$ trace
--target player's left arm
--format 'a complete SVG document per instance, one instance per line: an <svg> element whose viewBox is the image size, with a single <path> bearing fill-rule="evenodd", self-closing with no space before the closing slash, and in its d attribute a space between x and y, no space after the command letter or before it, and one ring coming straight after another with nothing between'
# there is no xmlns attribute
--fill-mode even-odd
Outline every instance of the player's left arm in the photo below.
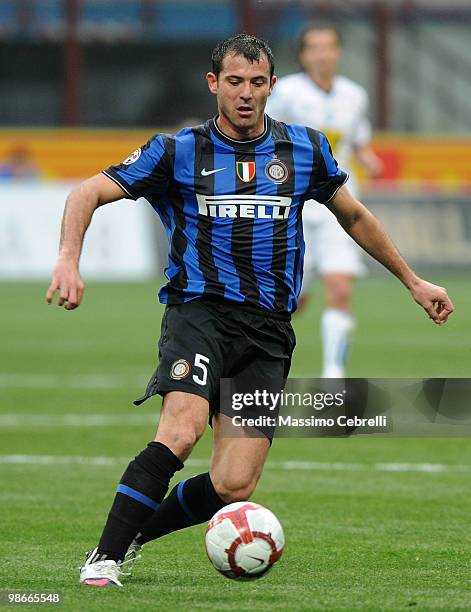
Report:
<svg viewBox="0 0 471 612"><path fill-rule="evenodd" d="M423 307L433 321L438 324L445 323L449 315L453 312L454 308L445 288L432 284L417 276L408 265L395 246L380 222L368 209L351 194L347 187L342 186L326 204L335 215L346 232L366 251L389 270L408 288L416 302Z"/></svg>

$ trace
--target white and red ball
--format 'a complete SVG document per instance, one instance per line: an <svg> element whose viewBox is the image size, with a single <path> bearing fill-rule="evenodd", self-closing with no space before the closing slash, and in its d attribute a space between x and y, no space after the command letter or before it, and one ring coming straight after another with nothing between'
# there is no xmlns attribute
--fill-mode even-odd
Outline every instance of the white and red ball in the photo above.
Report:
<svg viewBox="0 0 471 612"><path fill-rule="evenodd" d="M205 542L207 555L216 569L226 577L234 579L256 579L265 575L281 557L284 547L284 535L282 527L276 516L268 509L258 504L250 502L237 502L225 506L213 516L206 530Z"/></svg>

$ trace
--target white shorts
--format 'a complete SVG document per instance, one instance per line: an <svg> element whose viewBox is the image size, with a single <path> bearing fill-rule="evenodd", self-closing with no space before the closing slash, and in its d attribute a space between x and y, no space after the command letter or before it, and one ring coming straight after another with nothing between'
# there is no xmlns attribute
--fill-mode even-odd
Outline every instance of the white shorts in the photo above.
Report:
<svg viewBox="0 0 471 612"><path fill-rule="evenodd" d="M316 275L323 276L327 274L337 273L357 277L365 274L366 268L362 260L361 249L339 224L334 214L324 205L312 200L305 203L303 211L303 223L304 237L306 248L305 253L303 283L301 292L308 291Z"/></svg>

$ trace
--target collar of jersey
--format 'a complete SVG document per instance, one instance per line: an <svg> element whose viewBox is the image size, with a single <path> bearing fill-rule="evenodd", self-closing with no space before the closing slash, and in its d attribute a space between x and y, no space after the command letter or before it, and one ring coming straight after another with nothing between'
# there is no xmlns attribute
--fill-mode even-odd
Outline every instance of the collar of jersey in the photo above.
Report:
<svg viewBox="0 0 471 612"><path fill-rule="evenodd" d="M217 125L216 121L218 116L215 117L209 121L209 126L212 133L219 141L239 150L245 150L243 149L253 150L254 147L263 143L269 136L271 132L271 118L265 114L264 116L265 128L262 134L255 139L247 140L240 140L232 139L221 131Z"/></svg>
<svg viewBox="0 0 471 612"><path fill-rule="evenodd" d="M307 82L317 91L323 95L327 97L331 96L335 93L338 80L337 74L332 78L332 87L328 92L321 87L311 78L307 72L303 72L304 77Z"/></svg>

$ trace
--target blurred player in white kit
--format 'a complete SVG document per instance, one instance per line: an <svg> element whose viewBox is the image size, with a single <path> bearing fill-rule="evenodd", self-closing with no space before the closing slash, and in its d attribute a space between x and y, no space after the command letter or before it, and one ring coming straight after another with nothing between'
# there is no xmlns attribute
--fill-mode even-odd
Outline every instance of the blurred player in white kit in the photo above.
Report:
<svg viewBox="0 0 471 612"><path fill-rule="evenodd" d="M371 176L376 176L382 172L382 163L370 146L371 128L367 114L368 106L368 95L365 89L348 78L336 74L342 51L342 37L336 26L329 24L311 24L301 33L298 43L298 59L304 71L280 78L268 102L267 111L272 118L285 122L306 125L326 133L340 167L349 170L350 176L348 187L354 196L359 197L356 180L351 168L352 157L356 158ZM355 325L351 309L352 280L365 272L359 248L349 235L344 231L327 207L319 204L304 207L303 214L304 234L306 245L304 275L300 301L300 307L308 296L316 272L323 278L326 297L326 307L321 318L321 335L323 355L322 377L344 378L350 337Z"/></svg>

